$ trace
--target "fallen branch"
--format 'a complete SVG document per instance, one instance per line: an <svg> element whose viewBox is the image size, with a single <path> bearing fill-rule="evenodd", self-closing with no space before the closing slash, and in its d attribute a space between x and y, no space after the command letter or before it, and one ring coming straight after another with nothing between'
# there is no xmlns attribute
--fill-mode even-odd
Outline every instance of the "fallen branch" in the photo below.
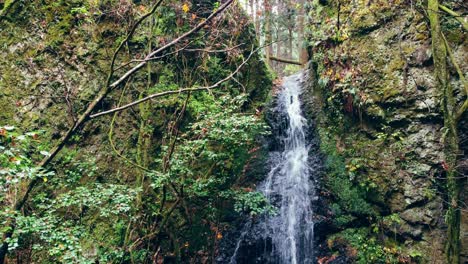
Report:
<svg viewBox="0 0 468 264"><path fill-rule="evenodd" d="M275 61L288 64L298 65L302 66L303 64L300 62L292 60L281 58L270 56L270 58L268 59Z"/></svg>

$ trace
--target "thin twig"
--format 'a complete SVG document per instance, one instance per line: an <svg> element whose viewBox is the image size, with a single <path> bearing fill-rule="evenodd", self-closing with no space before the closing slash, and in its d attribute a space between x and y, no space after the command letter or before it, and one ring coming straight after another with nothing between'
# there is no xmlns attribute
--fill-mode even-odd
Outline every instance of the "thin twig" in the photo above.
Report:
<svg viewBox="0 0 468 264"><path fill-rule="evenodd" d="M140 63L128 71L124 74L116 81L109 85L111 89L113 89L118 86L126 80L137 71L147 64L148 61L146 59L149 59L157 55L173 46L177 43L189 36L197 32L202 28L210 21L215 17L226 9L232 4L234 0L228 0L213 13L211 15L189 31L160 48L152 52L145 57L145 60Z"/></svg>

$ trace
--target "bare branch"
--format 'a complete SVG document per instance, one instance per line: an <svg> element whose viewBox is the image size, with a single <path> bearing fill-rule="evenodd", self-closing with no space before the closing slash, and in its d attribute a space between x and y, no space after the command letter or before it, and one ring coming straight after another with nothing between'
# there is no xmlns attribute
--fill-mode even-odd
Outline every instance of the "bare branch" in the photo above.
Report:
<svg viewBox="0 0 468 264"><path fill-rule="evenodd" d="M161 4L164 0L159 0L152 8L149 12L145 14L137 20L137 21L132 27L126 37L119 45L114 52L111 62L110 69L106 85L107 87L110 85L111 81L114 71L115 64L118 54L124 46L132 37L138 26L147 18L153 14L154 14L157 9Z"/></svg>
<svg viewBox="0 0 468 264"><path fill-rule="evenodd" d="M153 94L146 97L125 105L109 110L94 114L89 116L90 119L117 112L122 111L129 108L137 105L149 100L156 98L174 94L178 94L187 92L200 91L204 90L208 91L219 86L223 83L233 78L242 68L250 59L252 56L258 49L251 52L247 59L242 62L237 69L225 78L221 80L210 86L190 88L182 88L178 90L166 91L158 93Z"/></svg>
<svg viewBox="0 0 468 264"><path fill-rule="evenodd" d="M455 114L455 120L458 121L459 121L462 116L464 113L468 108L468 100L467 98L464 102L459 108Z"/></svg>
<svg viewBox="0 0 468 264"><path fill-rule="evenodd" d="M142 59L141 60L135 59L129 61L123 64L115 69L116 71L125 67L131 64L140 62L146 62L163 58L177 53L185 49L190 43L183 47L174 51L160 56L148 58Z"/></svg>
<svg viewBox="0 0 468 264"><path fill-rule="evenodd" d="M241 44L236 45L232 47L220 50L202 49L186 49L183 51L193 52L197 52L214 53L219 53L228 52L233 50L241 46L245 45L245 43L241 43Z"/></svg>
<svg viewBox="0 0 468 264"><path fill-rule="evenodd" d="M155 60L163 58L176 54L181 51L186 50L187 47L194 42L195 42L196 39L192 40L191 40L181 48L169 53L166 53L160 56L154 57L147 59L133 59L129 61L124 63L116 68L115 69L114 71L117 71L130 65L136 63L140 62L149 61ZM201 38L206 36L209 33L205 33Z"/></svg>
<svg viewBox="0 0 468 264"><path fill-rule="evenodd" d="M468 96L468 84L461 69L456 60L445 36L442 32L441 35L441 36L444 42L445 47L446 47L449 58L457 72L464 88L463 90L462 88L462 92L464 92L465 96Z"/></svg>
<svg viewBox="0 0 468 264"><path fill-rule="evenodd" d="M455 59L447 40L444 34L442 32L441 35L449 57L459 76L461 82L464 89L461 89L462 93L466 96L468 96L468 85L463 73ZM468 98L466 98L464 102L461 105L459 109L455 110L454 115L454 117L455 121L459 121L459 120L464 113L468 108Z"/></svg>
<svg viewBox="0 0 468 264"><path fill-rule="evenodd" d="M213 13L211 15L189 31L160 48L152 52L145 57L145 60L140 63L128 71L124 74L116 81L109 85L111 89L115 88L123 82L137 71L147 64L147 60L157 55L173 46L177 43L189 36L197 32L216 16L221 13L232 4L234 0L228 0Z"/></svg>

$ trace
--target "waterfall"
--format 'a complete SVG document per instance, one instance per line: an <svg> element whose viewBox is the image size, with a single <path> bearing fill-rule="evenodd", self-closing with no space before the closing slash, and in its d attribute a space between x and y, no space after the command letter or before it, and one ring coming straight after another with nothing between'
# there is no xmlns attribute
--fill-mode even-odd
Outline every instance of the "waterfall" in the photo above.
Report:
<svg viewBox="0 0 468 264"><path fill-rule="evenodd" d="M277 103L274 112L283 117L284 122L275 141L275 150L271 152L269 158L270 170L265 180L257 187L277 209L277 213L257 219L254 224L251 222L245 225L241 235L236 244L235 251L227 263L278 263L305 264L314 262L314 247L313 243L314 229L312 202L314 195L313 177L311 177L312 170L309 166L310 160L309 156L310 148L306 138L307 122L302 113L300 98L301 93L300 74L285 78L281 90L276 99ZM254 245L254 251L263 251L254 253L255 258L242 256L242 243L247 247ZM247 239L249 231L251 233L249 242Z"/></svg>

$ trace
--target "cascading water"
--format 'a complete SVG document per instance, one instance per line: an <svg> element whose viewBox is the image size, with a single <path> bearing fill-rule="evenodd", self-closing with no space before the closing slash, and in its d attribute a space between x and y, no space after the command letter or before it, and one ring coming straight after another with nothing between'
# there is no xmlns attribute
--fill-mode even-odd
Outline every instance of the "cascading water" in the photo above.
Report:
<svg viewBox="0 0 468 264"><path fill-rule="evenodd" d="M235 245L234 253L230 258L219 262L226 263L278 263L305 264L314 262L314 249L313 245L314 229L312 202L314 195L314 181L311 175L314 171L308 164L312 161L309 155L310 147L306 138L307 122L302 114L300 98L301 93L300 76L295 75L285 78L282 89L278 95L276 108L274 112L286 121L276 132L277 136L275 150L271 151L269 158L270 170L265 180L258 188L277 209L276 214L264 217L246 223Z"/></svg>

